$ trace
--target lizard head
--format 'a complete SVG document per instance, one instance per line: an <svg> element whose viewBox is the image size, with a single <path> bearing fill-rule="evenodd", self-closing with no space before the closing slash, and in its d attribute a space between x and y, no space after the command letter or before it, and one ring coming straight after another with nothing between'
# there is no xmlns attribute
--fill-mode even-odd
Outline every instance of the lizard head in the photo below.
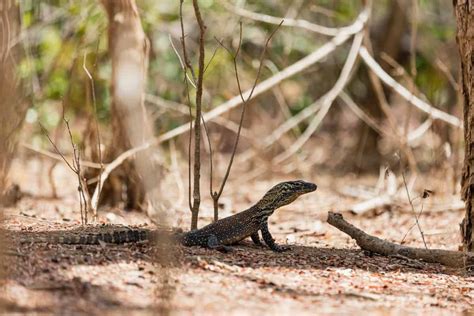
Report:
<svg viewBox="0 0 474 316"><path fill-rule="evenodd" d="M316 184L299 180L294 181L290 181L282 182L276 185L270 189L258 203L259 207L275 209L289 204L297 199L301 195L311 192L315 191L317 188Z"/></svg>

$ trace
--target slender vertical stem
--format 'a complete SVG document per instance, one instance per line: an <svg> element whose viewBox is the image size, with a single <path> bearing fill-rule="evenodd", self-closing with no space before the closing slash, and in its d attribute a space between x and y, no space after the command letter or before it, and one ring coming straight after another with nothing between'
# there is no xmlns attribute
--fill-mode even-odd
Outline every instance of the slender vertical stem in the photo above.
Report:
<svg viewBox="0 0 474 316"><path fill-rule="evenodd" d="M223 192L224 188L229 176L232 167L240 137L241 131L243 124L247 102L251 99L257 85L261 72L263 65L263 60L267 50L270 41L283 22L282 20L279 25L271 32L265 43L264 48L261 54L260 59L259 67L253 85L247 98L244 98L241 86L238 69L237 63L237 59L241 48L242 40L242 25L240 22L239 44L236 52L233 56L233 61L236 80L239 92L242 102L242 109L237 133L233 147L231 156L224 176L219 189L217 192L213 192L211 183L211 196L213 200L214 208L214 221L218 221L218 201ZM228 52L232 55L230 51L218 41Z"/></svg>
<svg viewBox="0 0 474 316"><path fill-rule="evenodd" d="M408 200L415 217L415 221L416 225L418 228L423 242L426 250L428 247L425 240L424 233L421 228L419 221L419 217L416 212L413 204L413 200L411 198L406 181L405 175L403 171L402 172L402 177ZM421 216L421 211L420 214Z"/></svg>
<svg viewBox="0 0 474 316"><path fill-rule="evenodd" d="M182 67L184 72L184 76L183 81L185 85L185 92L186 94L189 112L189 129L188 152L188 201L189 209L192 213L193 207L192 208L191 189L192 191L191 179L192 175L191 166L192 155L191 155L193 127L193 119L189 89L188 80L188 69L191 73L193 82L194 85L195 79L195 75L188 57L186 47L185 35L183 17L183 4L184 0L181 0L179 9L181 32L181 40L183 55L183 60ZM173 45L171 40L171 45ZM176 52L178 56L180 55Z"/></svg>
<svg viewBox="0 0 474 316"><path fill-rule="evenodd" d="M201 199L200 198L200 174L201 162L200 158L201 144L201 127L202 105L203 83L205 64L204 65L205 57L205 53L204 40L206 28L203 21L198 4L198 0L193 0L194 13L200 29L199 48L198 72L196 98L196 111L194 127L194 164L193 168L194 172L193 185L193 197L192 212L191 229L197 229L198 216Z"/></svg>

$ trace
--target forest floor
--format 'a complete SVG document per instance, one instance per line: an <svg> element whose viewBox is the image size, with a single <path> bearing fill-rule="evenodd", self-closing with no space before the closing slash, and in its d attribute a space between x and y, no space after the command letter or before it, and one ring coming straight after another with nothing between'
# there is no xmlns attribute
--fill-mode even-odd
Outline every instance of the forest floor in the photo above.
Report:
<svg viewBox="0 0 474 316"><path fill-rule="evenodd" d="M354 191L375 186L378 177L347 177L337 178L325 176L317 178L318 190L277 211L270 219L270 229L279 244L289 244L291 250L278 254L245 241L235 247L231 253L223 253L198 247L177 247L168 257L167 269L156 263L156 249L147 242L123 245L74 246L45 244L24 244L12 243L7 246L3 268L7 269L7 283L0 301L11 312L57 313L61 314L86 313L91 315L124 314L156 314L156 306L169 308L175 314L235 314L268 315L283 314L304 315L327 314L348 315L358 311L378 315L418 314L425 315L474 313L474 276L459 270L398 257L386 257L362 252L348 236L325 223L328 211L343 211L347 220L369 233L399 243L406 233L405 245L423 246L411 207L400 199L389 205L361 215L350 215L350 206L365 199L352 197L340 192L345 188ZM24 198L13 208L7 209L4 226L11 235L19 235L23 232L69 229L80 225L77 203L73 197L56 199L32 195ZM425 200L420 222L429 248L457 249L459 242L458 224L464 215L459 208L453 208L455 196L442 191ZM265 191L281 178L256 182L251 186L230 185L226 209L222 211L222 216L227 216L250 205L261 197ZM99 223L152 225L145 214L114 209L100 211ZM186 228L189 221L189 212L183 208L176 213L177 225ZM211 218L210 202L205 200L200 225L208 223ZM435 186L435 181L417 180Z"/></svg>

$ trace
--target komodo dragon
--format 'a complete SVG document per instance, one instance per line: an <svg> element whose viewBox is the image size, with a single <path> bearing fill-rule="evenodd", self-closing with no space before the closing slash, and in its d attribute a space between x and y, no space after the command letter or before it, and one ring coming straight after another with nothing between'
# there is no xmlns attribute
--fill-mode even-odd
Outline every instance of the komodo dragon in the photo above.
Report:
<svg viewBox="0 0 474 316"><path fill-rule="evenodd" d="M280 252L287 249L276 244L268 228L268 219L276 209L289 204L301 195L317 190L317 185L297 179L297 181L281 182L270 189L257 203L246 210L231 216L221 219L202 228L184 233L177 233L172 236L184 246L199 246L213 248L220 250L228 250L225 246L234 244L248 237L257 245L262 245L258 232L260 231L265 242L273 251ZM102 242L119 244L156 239L159 233L150 229L124 226L103 225L94 227L92 231L86 227L84 230L57 232L53 235L46 233L33 236L25 236L19 240L24 243L80 244L98 244Z"/></svg>

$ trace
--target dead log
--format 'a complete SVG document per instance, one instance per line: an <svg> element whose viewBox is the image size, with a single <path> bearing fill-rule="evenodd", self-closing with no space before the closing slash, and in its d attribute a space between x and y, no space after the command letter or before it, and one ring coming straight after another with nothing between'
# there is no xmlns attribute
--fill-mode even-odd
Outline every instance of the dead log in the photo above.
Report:
<svg viewBox="0 0 474 316"><path fill-rule="evenodd" d="M432 249L418 248L405 246L390 242L368 234L346 221L340 213L329 212L327 222L338 229L347 234L356 241L357 244L361 249L386 256L400 255L412 259L420 260L431 263L439 263L446 266L455 268L474 267L474 253L468 253L464 252L438 249Z"/></svg>

